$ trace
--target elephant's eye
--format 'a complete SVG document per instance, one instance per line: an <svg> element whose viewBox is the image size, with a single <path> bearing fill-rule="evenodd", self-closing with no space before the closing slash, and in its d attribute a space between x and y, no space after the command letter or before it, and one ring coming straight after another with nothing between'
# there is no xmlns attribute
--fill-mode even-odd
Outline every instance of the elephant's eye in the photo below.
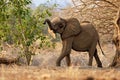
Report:
<svg viewBox="0 0 120 80"><path fill-rule="evenodd" d="M61 24L59 24L59 27L62 28L64 26Z"/></svg>

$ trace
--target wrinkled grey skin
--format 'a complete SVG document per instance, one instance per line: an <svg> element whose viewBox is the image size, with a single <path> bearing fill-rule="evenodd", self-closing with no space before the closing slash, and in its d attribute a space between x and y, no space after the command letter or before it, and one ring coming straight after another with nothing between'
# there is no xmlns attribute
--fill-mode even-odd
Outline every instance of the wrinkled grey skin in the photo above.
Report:
<svg viewBox="0 0 120 80"><path fill-rule="evenodd" d="M54 17L51 21L48 19L46 19L44 23L45 24L47 23L48 24L50 29L53 30L54 33L59 33L61 35L62 43L63 46L62 51L56 62L56 65L59 66L60 66L61 61L65 56L67 64L69 67L70 65L70 61L71 63L70 57L71 49L75 50L76 51L85 52L86 50L89 54L89 61L88 65L91 66L92 66L93 56L95 57L97 64L98 67L102 67L102 64L98 56L96 47L97 43L99 43L99 37L97 32L93 25L92 24L88 22L84 22L80 24L78 20L75 18L65 19L57 17L55 19ZM101 49L100 43L99 45Z"/></svg>

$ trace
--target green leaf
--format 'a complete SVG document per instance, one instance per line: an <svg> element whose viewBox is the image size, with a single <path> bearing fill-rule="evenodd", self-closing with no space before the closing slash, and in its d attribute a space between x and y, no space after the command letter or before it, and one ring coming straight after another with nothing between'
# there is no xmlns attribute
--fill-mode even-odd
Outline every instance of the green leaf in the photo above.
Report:
<svg viewBox="0 0 120 80"><path fill-rule="evenodd" d="M47 8L46 12L49 16L53 16L52 15Z"/></svg>

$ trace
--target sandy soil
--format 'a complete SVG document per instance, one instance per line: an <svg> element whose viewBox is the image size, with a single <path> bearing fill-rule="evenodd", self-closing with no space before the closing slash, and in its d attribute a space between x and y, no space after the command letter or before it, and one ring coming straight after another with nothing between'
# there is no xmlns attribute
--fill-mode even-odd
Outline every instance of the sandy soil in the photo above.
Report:
<svg viewBox="0 0 120 80"><path fill-rule="evenodd" d="M105 68L98 68L97 69L95 60L93 61L93 65L92 67L88 67L87 65L88 61L88 56L87 52L84 52L84 53L72 51L71 53L71 57L72 65L71 67L67 67L66 64L65 60L62 60L62 66L60 67L56 67L55 64L56 60L60 53L61 49L61 45L60 44L56 46L56 49L38 50L36 51L37 55L33 56L32 64L29 66L23 66L11 65L5 66L7 65L1 65L0 70L0 80L120 80L119 75L120 77L120 68L108 68L109 65L112 61L115 53L115 49L113 45L111 44L107 44L103 46L102 45L104 53L105 51L106 57L102 55L102 54L98 47L99 56L103 64L103 67ZM6 52L10 52L12 50L9 50L10 48L6 50ZM13 52L14 54L14 51Z"/></svg>
<svg viewBox="0 0 120 80"><path fill-rule="evenodd" d="M92 67L93 68L87 67L81 67L75 66L77 67L42 67L28 66L20 67L13 65L15 66L10 66L8 67L7 65L7 67L3 65L2 66L0 69L0 80L120 80L119 75L120 77L120 69L108 68L101 68L103 69Z"/></svg>

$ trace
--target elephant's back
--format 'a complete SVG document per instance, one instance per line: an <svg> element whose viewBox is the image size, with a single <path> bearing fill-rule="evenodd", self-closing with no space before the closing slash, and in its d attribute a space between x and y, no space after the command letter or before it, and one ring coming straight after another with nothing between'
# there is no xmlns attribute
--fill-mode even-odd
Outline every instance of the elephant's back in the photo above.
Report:
<svg viewBox="0 0 120 80"><path fill-rule="evenodd" d="M97 31L93 24L92 24L89 22L82 22L81 25L82 28L84 32L85 32L91 35L92 36L96 36L94 37L99 38L98 32Z"/></svg>
<svg viewBox="0 0 120 80"><path fill-rule="evenodd" d="M88 22L85 21L85 22L80 23L81 27L85 30L91 30L89 31L93 30L96 31L96 30L92 23Z"/></svg>

